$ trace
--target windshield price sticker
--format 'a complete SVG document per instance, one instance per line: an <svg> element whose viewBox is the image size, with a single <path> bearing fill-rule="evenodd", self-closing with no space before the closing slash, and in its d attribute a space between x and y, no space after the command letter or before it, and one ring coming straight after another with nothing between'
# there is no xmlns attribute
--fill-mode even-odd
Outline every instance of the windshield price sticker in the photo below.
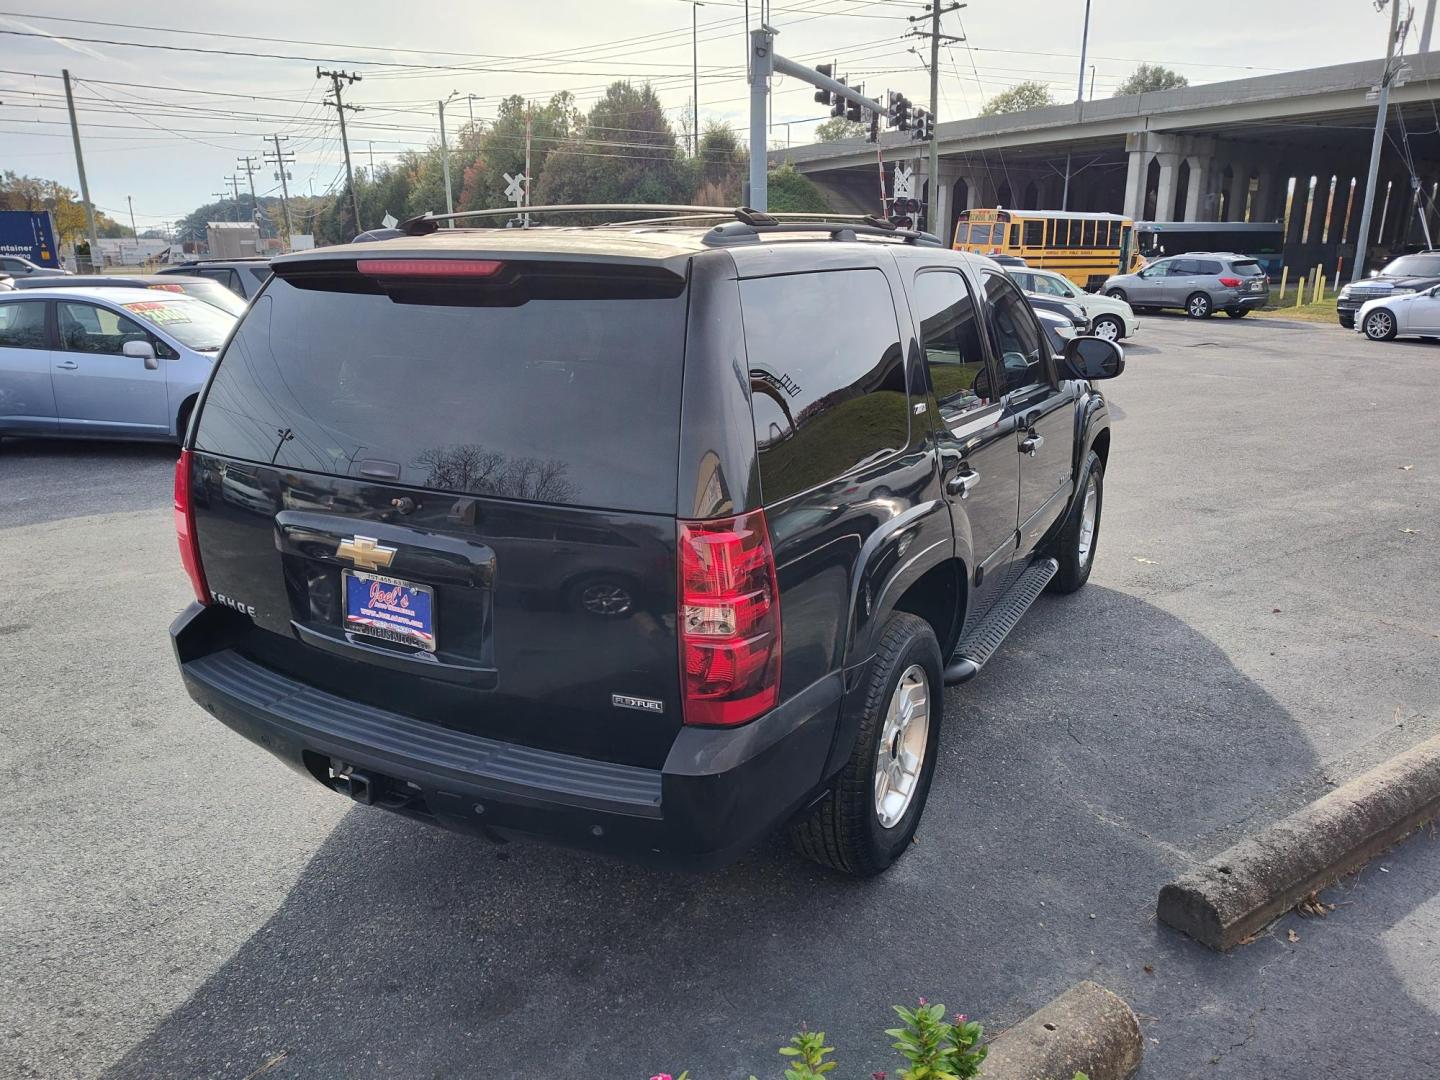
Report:
<svg viewBox="0 0 1440 1080"><path fill-rule="evenodd" d="M189 314L181 307L162 301L140 302L123 305L127 310L157 325L185 323L191 322Z"/></svg>

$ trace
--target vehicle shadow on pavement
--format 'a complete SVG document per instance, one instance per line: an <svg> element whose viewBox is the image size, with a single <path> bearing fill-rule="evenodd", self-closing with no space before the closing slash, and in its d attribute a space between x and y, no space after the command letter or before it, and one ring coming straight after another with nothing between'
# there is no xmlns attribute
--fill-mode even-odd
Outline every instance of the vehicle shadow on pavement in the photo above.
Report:
<svg viewBox="0 0 1440 1080"><path fill-rule="evenodd" d="M1212 643L1161 608L1095 585L1072 597L1043 599L978 679L950 692L934 790L915 848L881 879L856 883L798 860L777 837L735 866L703 875L665 872L530 843L498 848L358 807L331 833L276 912L222 968L110 1071L110 1077L248 1076L283 1053L264 1076L526 1076L643 1077L690 1068L697 1080L780 1073L776 1049L802 1022L829 1032L847 1078L896 1065L888 1047L889 1006L925 995L1001 1030L1080 978L1096 978L1128 999L1145 1018L1148 1076L1315 1077L1344 1060L1346 1077L1415 1076L1440 1021L1409 995L1384 938L1440 886L1440 873L1414 842L1393 854L1398 870L1377 889L1360 879L1351 906L1303 927L1298 945L1279 932L1229 957L1215 956L1152 921L1158 887L1186 866L1317 795L1325 783L1301 726ZM1367 1040L1359 1062L1354 1032L1381 1016L1388 1035Z"/></svg>

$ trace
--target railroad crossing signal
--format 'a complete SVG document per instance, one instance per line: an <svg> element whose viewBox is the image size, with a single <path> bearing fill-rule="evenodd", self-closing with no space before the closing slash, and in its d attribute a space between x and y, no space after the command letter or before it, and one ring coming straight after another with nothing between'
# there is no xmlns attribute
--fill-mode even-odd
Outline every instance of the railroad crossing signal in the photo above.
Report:
<svg viewBox="0 0 1440 1080"><path fill-rule="evenodd" d="M525 201L525 186L530 178L521 173L514 176L508 173L503 174L506 183L505 192L506 198L519 206Z"/></svg>

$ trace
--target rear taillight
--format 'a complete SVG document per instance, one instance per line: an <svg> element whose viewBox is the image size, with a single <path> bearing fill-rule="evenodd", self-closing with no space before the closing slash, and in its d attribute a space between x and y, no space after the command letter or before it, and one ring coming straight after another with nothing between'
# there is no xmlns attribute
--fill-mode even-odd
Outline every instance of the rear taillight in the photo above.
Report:
<svg viewBox="0 0 1440 1080"><path fill-rule="evenodd" d="M1236 288L1242 286L1242 279L1234 277L1223 276L1218 278L1220 285L1230 288Z"/></svg>
<svg viewBox="0 0 1440 1080"><path fill-rule="evenodd" d="M685 723L727 726L748 722L773 707L778 702L781 656L781 624L774 558L763 510L736 517L679 524L679 612Z"/></svg>
<svg viewBox="0 0 1440 1080"><path fill-rule="evenodd" d="M182 565L189 579L197 601L203 604L209 603L209 595L201 563L190 492L191 453L188 449L183 449L176 465L173 496L174 520Z"/></svg>

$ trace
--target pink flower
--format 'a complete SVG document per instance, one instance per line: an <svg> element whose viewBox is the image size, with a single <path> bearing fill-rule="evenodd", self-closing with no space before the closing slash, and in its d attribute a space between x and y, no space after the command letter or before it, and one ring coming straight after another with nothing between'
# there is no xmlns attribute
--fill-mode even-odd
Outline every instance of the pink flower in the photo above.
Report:
<svg viewBox="0 0 1440 1080"><path fill-rule="evenodd" d="M967 1015L958 1013L954 1017L954 1022L956 1026L964 1025L968 1019Z"/></svg>
<svg viewBox="0 0 1440 1080"><path fill-rule="evenodd" d="M883 1071L872 1072L872 1080L886 1080L887 1074Z"/></svg>
<svg viewBox="0 0 1440 1080"><path fill-rule="evenodd" d="M671 1075L662 1073L651 1077L650 1080L672 1080Z"/></svg>
<svg viewBox="0 0 1440 1080"><path fill-rule="evenodd" d="M927 998L921 995L918 999L919 1006L924 1007L928 1004Z"/></svg>

